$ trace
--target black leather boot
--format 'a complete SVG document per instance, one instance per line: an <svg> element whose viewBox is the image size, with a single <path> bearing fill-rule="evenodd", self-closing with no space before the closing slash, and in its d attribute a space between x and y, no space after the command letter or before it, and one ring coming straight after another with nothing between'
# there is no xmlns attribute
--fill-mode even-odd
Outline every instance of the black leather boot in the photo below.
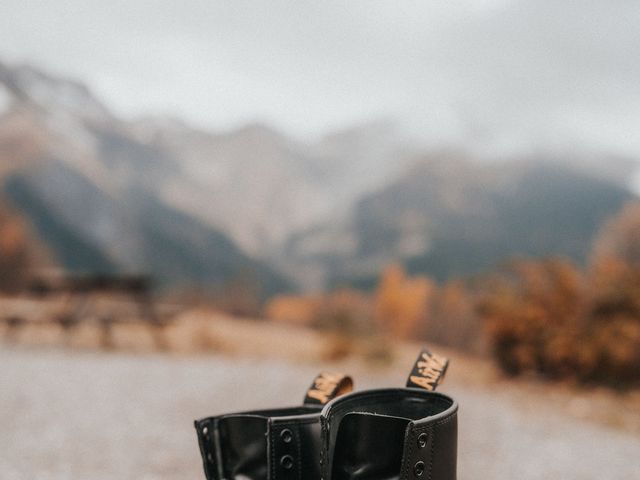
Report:
<svg viewBox="0 0 640 480"><path fill-rule="evenodd" d="M229 414L201 419L195 422L206 479L211 480L315 480L320 479L320 413L324 405L337 396L352 390L353 384L351 378L340 374L321 373L315 379L307 393L302 406L270 410L263 410Z"/></svg>
<svg viewBox="0 0 640 480"><path fill-rule="evenodd" d="M420 355L408 380L406 388L371 390L349 394L329 402L322 411L322 480L455 480L457 457L457 403L450 397L433 392L445 373L449 361L424 350Z"/></svg>

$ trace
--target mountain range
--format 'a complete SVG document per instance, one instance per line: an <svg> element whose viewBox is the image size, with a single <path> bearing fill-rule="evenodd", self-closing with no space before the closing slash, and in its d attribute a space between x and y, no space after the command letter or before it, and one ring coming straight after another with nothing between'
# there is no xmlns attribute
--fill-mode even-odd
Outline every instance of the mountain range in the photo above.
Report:
<svg viewBox="0 0 640 480"><path fill-rule="evenodd" d="M74 272L144 272L153 275L162 286L193 285L218 286L249 275L261 285L264 296L290 289L316 289L342 283L370 285L380 269L390 262L403 262L411 271L428 273L441 280L486 270L510 255L565 255L584 262L591 239L603 220L635 196L627 185L638 163L600 153L543 153L496 159L479 158L461 149L432 150L408 144L389 122L374 122L331 133L316 141L299 141L260 123L225 132L210 132L171 118L122 119L113 114L83 83L46 73L29 65L0 65L0 200L29 221L34 241L45 247L56 265Z"/></svg>

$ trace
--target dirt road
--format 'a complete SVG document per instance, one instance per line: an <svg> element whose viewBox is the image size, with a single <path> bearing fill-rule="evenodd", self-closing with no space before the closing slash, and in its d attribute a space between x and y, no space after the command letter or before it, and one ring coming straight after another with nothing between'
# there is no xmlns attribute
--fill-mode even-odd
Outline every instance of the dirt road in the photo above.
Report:
<svg viewBox="0 0 640 480"><path fill-rule="evenodd" d="M150 480L155 479L182 480L203 478L192 423L193 418L224 411L297 403L317 370L307 365L296 366L272 360L233 359L226 357L179 358L170 356L80 352L7 347L0 345L0 477L5 480L64 480L71 479ZM459 478L463 480L507 480L576 479L640 480L640 438L632 433L569 417L554 410L552 401L523 407L522 396L507 390L484 389L453 384L446 391L456 396L461 406L460 419ZM390 380L388 374L370 374L357 380L360 388L402 383L401 379Z"/></svg>

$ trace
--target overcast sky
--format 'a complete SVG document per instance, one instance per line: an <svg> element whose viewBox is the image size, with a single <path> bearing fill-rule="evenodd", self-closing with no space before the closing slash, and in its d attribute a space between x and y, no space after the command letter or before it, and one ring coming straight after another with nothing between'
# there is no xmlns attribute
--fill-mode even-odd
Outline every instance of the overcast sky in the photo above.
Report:
<svg viewBox="0 0 640 480"><path fill-rule="evenodd" d="M29 63L85 81L114 112L129 117L148 114L170 114L207 128L226 129L251 121L262 121L299 136L315 136L353 123L393 117L428 142L505 147L585 146L640 156L640 2L633 0L519 0L317 1L108 0L1 0L0 5L0 59Z"/></svg>

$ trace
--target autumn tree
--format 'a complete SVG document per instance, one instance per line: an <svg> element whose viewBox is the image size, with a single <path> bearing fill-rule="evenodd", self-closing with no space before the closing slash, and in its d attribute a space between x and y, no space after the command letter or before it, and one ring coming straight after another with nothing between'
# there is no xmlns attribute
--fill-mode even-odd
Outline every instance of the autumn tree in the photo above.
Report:
<svg viewBox="0 0 640 480"><path fill-rule="evenodd" d="M582 276L576 267L568 261L560 259L549 259L544 261L516 260L489 279L485 295L479 305L479 310L484 320L486 330L492 346L493 353L499 364L507 373L516 374L526 371L532 371L551 376L562 376L570 366L574 354L572 337L581 309ZM558 339L570 339L566 343Z"/></svg>
<svg viewBox="0 0 640 480"><path fill-rule="evenodd" d="M607 384L617 388L632 385L640 385L640 204L636 202L628 205L617 215L604 225L594 241L589 267L583 274L569 262L562 260L540 260L516 261L488 281L479 309L495 356L500 366L507 372L513 374L530 371L554 378L572 378L582 382Z"/></svg>
<svg viewBox="0 0 640 480"><path fill-rule="evenodd" d="M310 326L314 323L320 308L323 302L323 297L319 295L279 295L268 301L264 309L264 316L268 319L280 322Z"/></svg>
<svg viewBox="0 0 640 480"><path fill-rule="evenodd" d="M425 276L408 277L402 267L395 265L391 265L382 273L374 299L374 315L378 324L383 331L397 338L408 339L417 332L418 324L426 319L436 290L434 282Z"/></svg>
<svg viewBox="0 0 640 480"><path fill-rule="evenodd" d="M599 263L613 261L621 262L630 268L640 268L640 202L635 201L624 206L621 212L607 222L600 231L595 239L592 254L592 263L597 267Z"/></svg>
<svg viewBox="0 0 640 480"><path fill-rule="evenodd" d="M617 384L640 383L640 202L634 202L625 206L619 214L605 224L595 240L589 272L590 279L589 292L589 312L584 321L584 328L590 348L589 355L585 355L580 373L585 379Z"/></svg>
<svg viewBox="0 0 640 480"><path fill-rule="evenodd" d="M328 293L312 295L288 295L276 296L268 302L264 309L265 315L268 319L286 323L296 324L309 326L323 330L338 332L344 334L361 336L371 330L372 324L372 312L370 295L353 289L343 288Z"/></svg>
<svg viewBox="0 0 640 480"><path fill-rule="evenodd" d="M0 290L7 291L15 291L20 289L26 279L27 272L31 265L33 260L33 254L28 241L27 229L24 223L19 218L4 211L0 212Z"/></svg>

